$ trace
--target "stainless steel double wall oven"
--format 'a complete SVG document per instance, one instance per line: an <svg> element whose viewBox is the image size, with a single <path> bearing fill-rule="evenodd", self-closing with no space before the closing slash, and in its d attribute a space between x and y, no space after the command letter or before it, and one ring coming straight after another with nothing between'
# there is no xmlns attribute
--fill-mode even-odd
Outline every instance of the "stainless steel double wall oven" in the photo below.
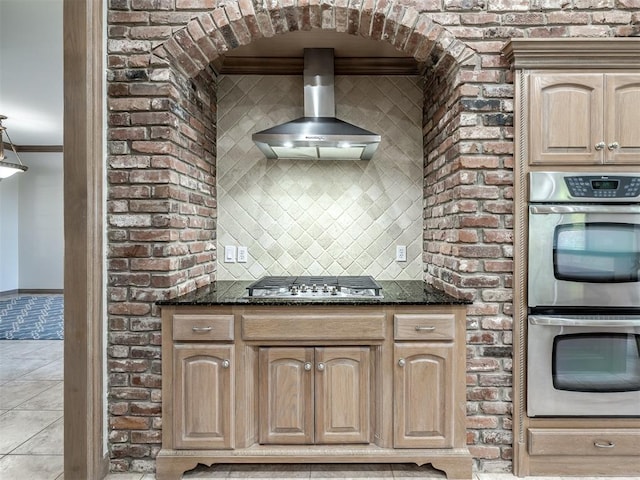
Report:
<svg viewBox="0 0 640 480"><path fill-rule="evenodd" d="M531 172L530 177L528 287L528 307L527 411L529 416L640 416L640 173L611 173Z"/></svg>

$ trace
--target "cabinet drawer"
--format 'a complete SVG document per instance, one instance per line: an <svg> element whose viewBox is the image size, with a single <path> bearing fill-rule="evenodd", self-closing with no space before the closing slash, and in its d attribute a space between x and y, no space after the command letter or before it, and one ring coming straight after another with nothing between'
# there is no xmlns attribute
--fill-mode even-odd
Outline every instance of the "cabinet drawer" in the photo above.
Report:
<svg viewBox="0 0 640 480"><path fill-rule="evenodd" d="M529 454L534 455L638 455L640 442L640 429L537 429L533 428L528 430L529 444Z"/></svg>
<svg viewBox="0 0 640 480"><path fill-rule="evenodd" d="M453 340L454 336L455 322L455 316L452 314L396 314L394 317L394 336L395 340Z"/></svg>
<svg viewBox="0 0 640 480"><path fill-rule="evenodd" d="M234 315L176 314L173 317L173 340L178 341L199 341L208 340L229 341L234 340L234 330L233 332L234 319Z"/></svg>
<svg viewBox="0 0 640 480"><path fill-rule="evenodd" d="M247 314L242 316L242 335L245 340L348 340L354 341L365 340L383 340L385 336L385 317L384 313L358 314L270 314Z"/></svg>

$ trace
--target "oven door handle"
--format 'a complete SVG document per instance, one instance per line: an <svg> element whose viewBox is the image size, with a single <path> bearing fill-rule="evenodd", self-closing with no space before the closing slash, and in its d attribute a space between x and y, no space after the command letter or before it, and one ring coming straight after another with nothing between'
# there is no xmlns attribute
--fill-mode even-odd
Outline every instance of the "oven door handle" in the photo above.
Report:
<svg viewBox="0 0 640 480"><path fill-rule="evenodd" d="M541 316L536 315L534 316L529 316L529 323L533 325L550 326L567 326L590 327L640 327L640 316L638 317L634 316L625 320L620 319L616 320L596 319L582 319L563 317Z"/></svg>
<svg viewBox="0 0 640 480"><path fill-rule="evenodd" d="M636 214L640 213L640 206L636 204L634 205L569 205L563 204L561 205L556 204L552 205L530 205L529 210L531 214L539 214L588 213L609 213L632 214Z"/></svg>

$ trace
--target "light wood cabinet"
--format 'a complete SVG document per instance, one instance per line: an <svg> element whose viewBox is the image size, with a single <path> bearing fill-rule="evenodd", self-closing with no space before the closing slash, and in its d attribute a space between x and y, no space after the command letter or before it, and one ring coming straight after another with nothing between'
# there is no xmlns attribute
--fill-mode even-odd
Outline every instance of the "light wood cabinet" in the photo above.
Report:
<svg viewBox="0 0 640 480"><path fill-rule="evenodd" d="M370 412L372 404L370 374L372 367L369 347L323 347L315 349L316 370L315 379L316 444L335 444L370 443Z"/></svg>
<svg viewBox="0 0 640 480"><path fill-rule="evenodd" d="M366 463L373 462L430 464L447 473L449 480L472 480L472 458L466 446L465 411L465 306L407 306L389 305L367 306L238 306L163 306L163 373L163 416L162 447L156 459L157 480L178 480L185 471L200 463Z"/></svg>
<svg viewBox="0 0 640 480"><path fill-rule="evenodd" d="M461 360L454 358L454 339L457 331L454 314L397 313L394 318L394 446L401 448L441 448L453 446L453 423L454 415L451 409L454 405L455 389L455 364Z"/></svg>
<svg viewBox="0 0 640 480"><path fill-rule="evenodd" d="M370 421L370 373L369 347L333 347L299 348L272 347L260 349L260 393L260 444L334 444L369 443Z"/></svg>
<svg viewBox="0 0 640 480"><path fill-rule="evenodd" d="M557 170L584 172L607 172L636 171L640 161L640 38L612 38L515 38L506 43L502 52L514 70L514 157L513 334L513 451L514 473L519 476L633 476L640 472L640 457L638 453L640 418L624 417L527 417L527 344L528 340L527 263L529 174L534 171Z"/></svg>
<svg viewBox="0 0 640 480"><path fill-rule="evenodd" d="M545 429L535 428L528 429L529 451L531 455L551 455L555 456L578 455L603 456L617 456L621 455L636 456L640 453L640 429L590 428L549 428Z"/></svg>
<svg viewBox="0 0 640 480"><path fill-rule="evenodd" d="M440 448L452 446L452 416L450 412L453 389L451 370L453 358L453 344L438 345L419 343L417 344L395 344L394 349L395 370L394 379L394 446L402 448Z"/></svg>
<svg viewBox="0 0 640 480"><path fill-rule="evenodd" d="M549 165L553 166L572 165L622 164L640 164L640 73L590 73L534 72L529 76L529 164L534 165Z"/></svg>
<svg viewBox="0 0 640 480"><path fill-rule="evenodd" d="M210 448L230 449L234 447L234 369L232 364L234 357L234 345L215 342L228 342L234 339L232 315L203 314L199 315L177 314L172 319L171 338L172 354L174 386L169 393L172 397L172 425L173 445L177 448L205 449Z"/></svg>
<svg viewBox="0 0 640 480"><path fill-rule="evenodd" d="M261 348L259 357L260 397L260 444L311 444L314 440L313 425L314 421L313 388L313 349L303 348L281 348Z"/></svg>
<svg viewBox="0 0 640 480"><path fill-rule="evenodd" d="M233 431L234 416L233 403L234 394L233 371L231 360L234 356L232 345L218 346L197 344L193 345L175 344L173 354L175 386L173 390L173 428L174 438L173 443L176 448L204 449L211 448L229 449L234 447Z"/></svg>

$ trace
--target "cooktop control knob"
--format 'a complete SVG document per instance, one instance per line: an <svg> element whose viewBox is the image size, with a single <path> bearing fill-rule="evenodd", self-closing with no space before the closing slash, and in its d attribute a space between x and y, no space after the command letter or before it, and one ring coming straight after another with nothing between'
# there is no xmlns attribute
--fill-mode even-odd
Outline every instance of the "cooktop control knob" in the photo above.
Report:
<svg viewBox="0 0 640 480"><path fill-rule="evenodd" d="M305 285L307 284L301 284L300 288L300 292L302 293L306 293L308 289L309 288Z"/></svg>
<svg viewBox="0 0 640 480"><path fill-rule="evenodd" d="M292 296L293 295L298 295L298 287L296 286L292 286L290 290Z"/></svg>
<svg viewBox="0 0 640 480"><path fill-rule="evenodd" d="M336 295L338 294L338 290L336 286L332 287L331 291L331 295Z"/></svg>
<svg viewBox="0 0 640 480"><path fill-rule="evenodd" d="M322 290L323 292L328 293L329 291L328 285L325 283L323 286Z"/></svg>
<svg viewBox="0 0 640 480"><path fill-rule="evenodd" d="M312 286L311 291L315 293L316 292L318 291L317 285L314 283Z"/></svg>

